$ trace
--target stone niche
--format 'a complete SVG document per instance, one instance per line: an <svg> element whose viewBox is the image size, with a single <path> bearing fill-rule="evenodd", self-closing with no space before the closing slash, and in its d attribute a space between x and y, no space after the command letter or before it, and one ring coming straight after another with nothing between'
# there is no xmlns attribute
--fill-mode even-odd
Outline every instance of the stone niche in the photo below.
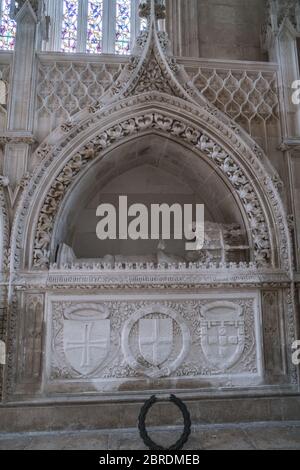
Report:
<svg viewBox="0 0 300 470"><path fill-rule="evenodd" d="M46 303L47 316L46 364L44 368L44 384L46 393L90 393L131 392L158 389L185 389L256 386L262 383L262 341L260 337L261 317L258 292L240 294L227 292L192 294L160 294L142 295L122 294L86 296L49 294Z"/></svg>
<svg viewBox="0 0 300 470"><path fill-rule="evenodd" d="M214 263L247 262L253 259L251 240L249 240L245 216L235 196L217 172L204 159L198 158L190 151L178 144L156 135L148 135L134 140L110 152L107 158L99 159L77 183L63 203L56 221L51 249L51 258L61 269L67 264L83 263L86 265L103 262L110 264L129 262L150 263L158 264L163 263L216 262ZM151 214L151 204L178 204L183 208L185 204L205 204L205 243L202 250L195 252L187 252L185 248L185 240L176 240L173 231L170 238L163 245L157 240L151 239L150 229L151 224L149 219L148 240L98 240L96 234L96 227L100 219L96 217L97 207L101 204L113 204L117 209L119 197L126 195L128 199L128 206L138 203L144 205Z"/></svg>

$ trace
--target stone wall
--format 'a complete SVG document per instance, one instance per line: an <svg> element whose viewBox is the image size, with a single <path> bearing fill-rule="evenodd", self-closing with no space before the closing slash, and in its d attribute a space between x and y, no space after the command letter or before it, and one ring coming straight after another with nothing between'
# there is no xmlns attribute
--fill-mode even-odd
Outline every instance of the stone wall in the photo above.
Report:
<svg viewBox="0 0 300 470"><path fill-rule="evenodd" d="M267 56L262 52L260 38L261 27L264 21L265 0L170 0L167 6L169 13L168 29L173 40L175 53L184 56L219 59L263 61L267 60Z"/></svg>

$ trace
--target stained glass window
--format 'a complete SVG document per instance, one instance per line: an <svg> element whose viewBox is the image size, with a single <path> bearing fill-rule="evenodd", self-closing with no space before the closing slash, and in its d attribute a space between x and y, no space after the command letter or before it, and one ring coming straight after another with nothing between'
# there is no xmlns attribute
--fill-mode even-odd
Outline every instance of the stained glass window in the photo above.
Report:
<svg viewBox="0 0 300 470"><path fill-rule="evenodd" d="M14 48L16 32L16 22L11 19L9 15L10 10L10 6L11 0L2 0L1 6L0 35L0 49L9 50L13 50Z"/></svg>
<svg viewBox="0 0 300 470"><path fill-rule="evenodd" d="M103 17L103 0L94 0L88 2L88 15L87 38L87 52L92 53L102 53Z"/></svg>
<svg viewBox="0 0 300 470"><path fill-rule="evenodd" d="M61 50L64 52L76 52L77 48L78 21L78 0L63 0L63 10L62 33L62 41Z"/></svg>
<svg viewBox="0 0 300 470"><path fill-rule="evenodd" d="M130 53L132 39L139 32L140 22L138 15L138 10L139 0L47 0L50 7L55 1L58 7L53 9L54 13L62 15L59 20L62 26L60 51L67 52L109 53L126 54ZM53 34L55 34L55 20L52 21ZM143 21L142 30L145 25Z"/></svg>
<svg viewBox="0 0 300 470"><path fill-rule="evenodd" d="M116 35L115 52L118 54L130 54L131 26L131 0L116 0Z"/></svg>

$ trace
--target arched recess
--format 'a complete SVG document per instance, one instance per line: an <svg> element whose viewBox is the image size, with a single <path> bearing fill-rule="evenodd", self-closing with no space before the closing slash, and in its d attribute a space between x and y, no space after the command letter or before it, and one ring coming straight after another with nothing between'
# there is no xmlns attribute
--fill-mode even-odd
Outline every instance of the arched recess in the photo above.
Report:
<svg viewBox="0 0 300 470"><path fill-rule="evenodd" d="M22 198L16 218L12 237L14 269L47 269L50 261L50 246L56 217L62 202L73 184L95 159L102 159L114 148L135 138L154 132L184 145L197 156L205 159L221 173L237 196L248 218L248 222L255 248L255 259L260 264L289 271L291 267L291 248L286 216L281 200L272 180L272 173L262 153L249 136L246 140L238 127L230 126L208 107L201 107L180 98L157 92L148 92L126 98L96 111L92 109L79 114L72 124L57 129L37 151L35 156L41 160Z"/></svg>
<svg viewBox="0 0 300 470"><path fill-rule="evenodd" d="M56 256L58 247L64 245L64 253L69 253L69 258L95 261L108 255L129 260L138 259L142 262L155 262L152 255L157 252L158 240L122 241L98 241L96 235L97 218L96 211L98 204L105 203L113 204L117 208L119 196L126 195L128 199L128 205L139 203L144 204L150 213L150 204L165 203L170 204L205 204L206 233L208 237L215 236L220 250L211 251L209 257L206 249L200 253L185 253L185 242L172 239L165 243L165 250L176 259L189 261L206 260L224 262L226 257L229 262L248 261L253 260L250 256L253 246L247 215L239 198L231 189L223 174L210 161L197 155L183 143L176 142L172 137L167 138L154 130L141 136L137 136L108 152L104 158L95 158L76 180L62 202L55 221L50 248L50 261L58 261L59 265L64 264L60 256ZM235 245L226 250L225 245L234 231ZM223 241L223 234L227 241Z"/></svg>

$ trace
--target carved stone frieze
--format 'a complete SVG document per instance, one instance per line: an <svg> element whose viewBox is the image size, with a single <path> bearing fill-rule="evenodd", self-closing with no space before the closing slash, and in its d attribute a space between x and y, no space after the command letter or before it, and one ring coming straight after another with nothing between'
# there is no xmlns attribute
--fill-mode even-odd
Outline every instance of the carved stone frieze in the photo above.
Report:
<svg viewBox="0 0 300 470"><path fill-rule="evenodd" d="M32 145L36 142L34 138L30 136L24 135L25 136L14 135L16 136L6 134L4 133L0 138L0 145L13 144L23 144Z"/></svg>
<svg viewBox="0 0 300 470"><path fill-rule="evenodd" d="M234 378L242 384L244 375L250 380L261 380L260 348L259 344L257 298L252 295L233 298L227 295L217 299L203 296L192 299L161 298L156 296L152 299L144 300L130 300L125 297L98 299L94 298L89 301L82 301L78 298L52 296L48 305L51 311L48 344L51 349L47 374L49 383L65 383L70 380L91 379L99 381L98 387L104 379L106 389L114 388L114 381L139 380L146 376L153 379L166 377L179 378L221 377L225 373ZM218 361L211 360L211 352L216 350Z"/></svg>

